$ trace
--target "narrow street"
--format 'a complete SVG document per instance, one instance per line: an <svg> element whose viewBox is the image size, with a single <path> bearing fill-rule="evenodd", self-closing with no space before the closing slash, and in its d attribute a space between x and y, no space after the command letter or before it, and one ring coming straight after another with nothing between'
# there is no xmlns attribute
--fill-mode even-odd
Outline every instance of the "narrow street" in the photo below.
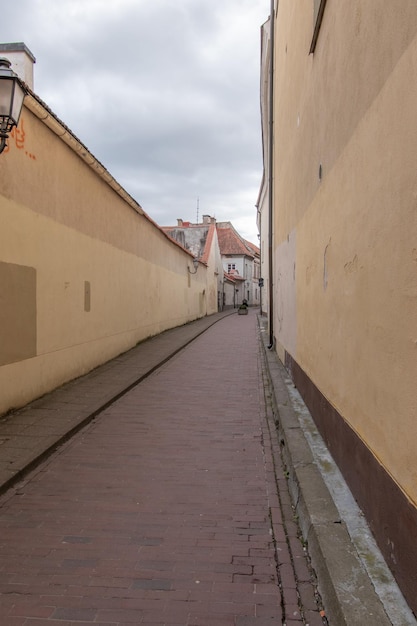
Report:
<svg viewBox="0 0 417 626"><path fill-rule="evenodd" d="M259 345L256 312L251 310L247 316L231 315L220 320L153 373L110 406L0 498L0 625L5 626L79 625L122 626L137 624L165 626L261 626L305 624L323 626L312 577L293 514L275 435L264 393L262 356Z"/></svg>

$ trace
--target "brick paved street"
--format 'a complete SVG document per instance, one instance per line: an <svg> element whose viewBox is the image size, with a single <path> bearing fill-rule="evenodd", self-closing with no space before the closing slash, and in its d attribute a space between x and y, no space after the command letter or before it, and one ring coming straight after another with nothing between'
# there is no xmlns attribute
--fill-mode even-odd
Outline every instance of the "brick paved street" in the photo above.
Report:
<svg viewBox="0 0 417 626"><path fill-rule="evenodd" d="M62 626L94 624L104 626L148 625L157 626L260 626L308 624L322 626L315 590L291 507L276 438L264 397L262 356L258 346L256 312L251 310L249 316L226 316L107 409L0 499L0 626Z"/></svg>

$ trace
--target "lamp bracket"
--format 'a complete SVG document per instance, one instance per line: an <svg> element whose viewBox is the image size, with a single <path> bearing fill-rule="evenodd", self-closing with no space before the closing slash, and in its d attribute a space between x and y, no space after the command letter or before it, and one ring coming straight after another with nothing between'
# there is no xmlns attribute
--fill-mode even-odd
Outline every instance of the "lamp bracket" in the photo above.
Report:
<svg viewBox="0 0 417 626"><path fill-rule="evenodd" d="M4 133L0 133L0 155L7 146L7 141L8 135Z"/></svg>

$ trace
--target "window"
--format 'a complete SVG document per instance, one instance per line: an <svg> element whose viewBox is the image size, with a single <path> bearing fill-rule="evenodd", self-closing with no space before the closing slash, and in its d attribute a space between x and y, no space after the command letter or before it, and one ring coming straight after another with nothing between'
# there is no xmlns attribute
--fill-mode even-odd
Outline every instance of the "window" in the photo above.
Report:
<svg viewBox="0 0 417 626"><path fill-rule="evenodd" d="M236 270L236 264L234 263L228 263L228 268L227 272L229 273L233 270Z"/></svg>
<svg viewBox="0 0 417 626"><path fill-rule="evenodd" d="M314 27L313 36L310 49L310 53L314 53L319 33L321 25L326 4L327 0L314 0Z"/></svg>

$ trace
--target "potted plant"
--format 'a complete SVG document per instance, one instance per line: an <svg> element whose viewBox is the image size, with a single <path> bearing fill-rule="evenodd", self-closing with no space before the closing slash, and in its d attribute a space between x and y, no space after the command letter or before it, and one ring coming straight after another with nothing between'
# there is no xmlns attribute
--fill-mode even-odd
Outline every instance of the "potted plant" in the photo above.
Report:
<svg viewBox="0 0 417 626"><path fill-rule="evenodd" d="M241 315L247 315L248 313L248 304L247 300L243 300L242 304L238 307L238 314Z"/></svg>

